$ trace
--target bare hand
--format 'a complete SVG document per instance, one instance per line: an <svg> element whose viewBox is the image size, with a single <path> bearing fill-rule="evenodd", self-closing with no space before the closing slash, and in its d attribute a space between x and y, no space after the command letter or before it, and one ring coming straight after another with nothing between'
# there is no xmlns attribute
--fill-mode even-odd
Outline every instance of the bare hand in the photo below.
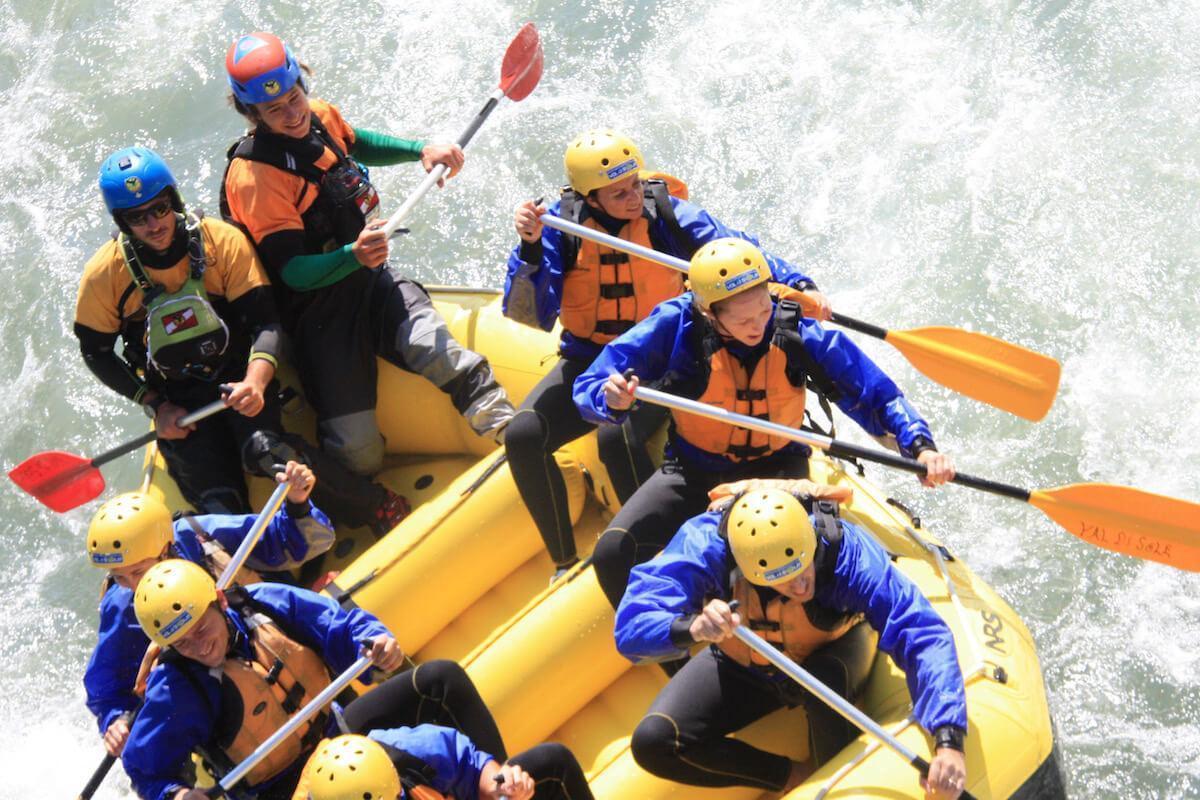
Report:
<svg viewBox="0 0 1200 800"><path fill-rule="evenodd" d="M926 800L957 800L965 786L965 754L951 748L939 748L934 759L930 763L928 778L921 778L921 784L926 793Z"/></svg>
<svg viewBox="0 0 1200 800"><path fill-rule="evenodd" d="M531 243L538 241L542 235L543 225L539 217L547 212L547 208L543 205L531 200L517 206L514 213L514 222L518 234L523 241Z"/></svg>
<svg viewBox="0 0 1200 800"><path fill-rule="evenodd" d="M157 438L170 440L186 438L195 429L195 425L180 427L177 422L189 412L185 409L168 401L161 404L156 413L155 424Z"/></svg>
<svg viewBox="0 0 1200 800"><path fill-rule="evenodd" d="M818 484L806 479L749 479L728 483L723 483L708 491L710 501L708 511L722 510L736 496L742 492L767 489L778 489L798 495L807 495L820 499L828 499L837 503L848 502L853 497L853 489L848 486L835 486L824 484Z"/></svg>
<svg viewBox="0 0 1200 800"><path fill-rule="evenodd" d="M931 450L925 450L915 459L927 468L926 476L919 478L920 483L927 488L933 488L941 485L953 479L955 475L955 470L952 461L948 455Z"/></svg>
<svg viewBox="0 0 1200 800"><path fill-rule="evenodd" d="M103 736L103 741L105 748L109 755L116 756L120 755L130 732L129 723L123 715L113 721L109 726Z"/></svg>
<svg viewBox="0 0 1200 800"><path fill-rule="evenodd" d="M379 267L386 261L389 254L389 246L388 237L382 229L387 222L384 220L373 220L365 226L352 246L352 252L360 264L370 269L375 269Z"/></svg>
<svg viewBox="0 0 1200 800"><path fill-rule="evenodd" d="M517 800L529 800L533 795L536 788L534 779L518 765L510 764L498 765L492 760L481 772L479 791L479 798L489 800L497 800L502 797ZM497 782L496 776L501 776L504 780Z"/></svg>
<svg viewBox="0 0 1200 800"><path fill-rule="evenodd" d="M404 657L402 650L395 639L388 635L381 635L373 638L368 652L375 666L383 672L392 672L402 665Z"/></svg>
<svg viewBox="0 0 1200 800"><path fill-rule="evenodd" d="M635 400L634 392L639 385L639 381L636 375L627 380L621 374L613 374L608 378L603 387L606 403L609 409L615 411L625 411L632 407Z"/></svg>
<svg viewBox="0 0 1200 800"><path fill-rule="evenodd" d="M261 384L248 376L241 381L230 384L231 390L223 399L226 406L246 417L255 417L265 405L264 392L265 384Z"/></svg>
<svg viewBox="0 0 1200 800"><path fill-rule="evenodd" d="M194 789L180 789L171 800L209 800L208 796L203 790Z"/></svg>
<svg viewBox="0 0 1200 800"><path fill-rule="evenodd" d="M446 166L449 171L448 177L452 178L460 171L465 162L465 156L461 148L456 144L429 144L422 149L421 162L427 173L431 171L439 164ZM438 183L439 187L444 186L444 179L439 179Z"/></svg>
<svg viewBox="0 0 1200 800"><path fill-rule="evenodd" d="M741 616L732 611L727 603L723 600L714 598L706 605L702 611L693 621L690 626L689 631L693 639L698 642L711 642L716 643L733 636L734 628L741 624Z"/></svg>
<svg viewBox="0 0 1200 800"><path fill-rule="evenodd" d="M315 485L316 479L311 469L305 464L294 461L287 461L284 472L275 474L276 481L280 483L287 482L290 486L286 496L287 501L296 504L302 504L306 503Z"/></svg>
<svg viewBox="0 0 1200 800"><path fill-rule="evenodd" d="M804 296L810 300L810 303L805 304L805 315L816 319L826 321L831 319L832 315L832 308L830 302L823 293L815 289L811 289L803 292Z"/></svg>

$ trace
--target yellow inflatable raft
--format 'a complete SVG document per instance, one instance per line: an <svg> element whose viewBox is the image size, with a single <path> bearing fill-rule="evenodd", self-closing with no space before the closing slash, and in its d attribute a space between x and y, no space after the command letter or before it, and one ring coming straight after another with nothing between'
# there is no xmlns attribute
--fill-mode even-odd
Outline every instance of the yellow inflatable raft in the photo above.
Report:
<svg viewBox="0 0 1200 800"><path fill-rule="evenodd" d="M393 461L380 478L415 504L415 512L378 543L365 531L340 531L336 548L310 571L341 570L326 591L345 605L355 604L381 617L416 661L447 656L464 664L494 713L511 753L549 739L565 743L578 755L598 799L753 798L768 796L755 789L700 789L666 782L641 771L629 754L629 735L666 679L657 667L635 667L616 652L612 637L613 615L585 559L568 577L547 588L553 566L514 486L501 449L475 436L442 393L422 379L381 364L379 420ZM812 479L853 487L853 501L842 507L844 517L873 533L953 629L967 688L970 727L967 742L968 789L978 798L1056 798L1065 794L1041 672L1031 635L1011 608L940 543L921 531L903 508L866 481L855 464L818 456L812 462ZM496 293L442 287L431 292L453 333L463 344L486 355L515 402L519 404L555 358L557 336L519 326L501 317ZM924 797L913 769L896 755L863 735L787 798ZM587 554L615 509L615 495L597 455L593 434L558 453L568 488L579 553ZM929 758L931 741L913 721L904 677L887 656L879 654L860 707L917 753ZM738 734L758 746L802 759L808 750L799 710L776 713ZM148 454L146 480L178 508L184 505L153 450ZM287 425L311 436L311 416L300 407L285 412ZM255 503L264 500L269 487L263 481L254 487Z"/></svg>

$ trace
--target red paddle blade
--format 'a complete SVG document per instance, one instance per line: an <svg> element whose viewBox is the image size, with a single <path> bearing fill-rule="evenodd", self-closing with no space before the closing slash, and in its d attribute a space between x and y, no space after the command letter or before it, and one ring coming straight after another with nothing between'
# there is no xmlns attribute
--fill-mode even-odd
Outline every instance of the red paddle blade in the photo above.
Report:
<svg viewBox="0 0 1200 800"><path fill-rule="evenodd" d="M539 81L543 71L544 56L539 34L533 23L526 23L519 31L508 47L503 58L499 88L512 101L519 102L531 93Z"/></svg>
<svg viewBox="0 0 1200 800"><path fill-rule="evenodd" d="M19 487L56 512L61 513L71 510L99 496L105 488L105 482L100 470L93 466L91 460L73 454L60 451L47 451L32 456L10 471L9 476Z"/></svg>

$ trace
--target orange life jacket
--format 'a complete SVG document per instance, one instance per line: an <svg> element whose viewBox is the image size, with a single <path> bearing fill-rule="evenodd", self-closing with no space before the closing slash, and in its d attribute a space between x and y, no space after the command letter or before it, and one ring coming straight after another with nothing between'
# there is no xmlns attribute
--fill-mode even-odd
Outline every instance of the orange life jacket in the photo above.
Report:
<svg viewBox="0 0 1200 800"><path fill-rule="evenodd" d="M746 626L782 651L795 662L801 663L820 647L840 638L862 619L862 614L849 614L822 606L813 601L803 603L792 600L774 591L753 585L735 568L732 576L731 599L739 603L738 612ZM816 505L816 527L821 544L818 551L815 582L820 585L832 579L841 540L841 530L837 523L834 503L818 501ZM769 666L768 661L739 640L732 637L716 645L727 655L744 666ZM763 594L769 597L764 607Z"/></svg>
<svg viewBox="0 0 1200 800"><path fill-rule="evenodd" d="M578 338L604 345L649 315L658 303L681 294L684 289L684 278L680 273L647 260L608 248L587 240L581 240L572 266L564 274L560 318L563 328ZM666 221L670 235L677 239L683 238L667 195L687 199L687 187L681 180L663 173L642 172L647 212L637 219L627 222L617 234L619 238L650 248L654 247L649 236L649 209ZM561 206L566 216L578 219L584 206L582 199L571 190L566 190ZM608 232L594 220L586 217L581 224L594 230Z"/></svg>
<svg viewBox="0 0 1200 800"><path fill-rule="evenodd" d="M222 709L235 709L235 718L222 718L216 744L222 753L203 752L208 761L224 766L239 764L288 720L290 716L330 684L329 671L320 655L290 637L266 615L258 611L248 596L236 588L225 593L230 605L239 611L248 629L254 658L231 657L212 672L222 675ZM257 784L278 775L311 750L324 732L327 714L322 712L301 726L245 776L247 784Z"/></svg>

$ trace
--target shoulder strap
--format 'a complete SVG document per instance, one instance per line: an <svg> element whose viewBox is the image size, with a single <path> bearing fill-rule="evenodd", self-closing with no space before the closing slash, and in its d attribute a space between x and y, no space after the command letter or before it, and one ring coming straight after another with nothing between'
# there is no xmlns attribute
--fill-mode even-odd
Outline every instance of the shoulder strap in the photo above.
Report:
<svg viewBox="0 0 1200 800"><path fill-rule="evenodd" d="M188 238L189 271L192 279L202 281L207 265L205 250L203 240L203 235L200 225L200 216L187 211L185 218L185 228ZM200 290L207 298L207 293L201 282Z"/></svg>
<svg viewBox="0 0 1200 800"><path fill-rule="evenodd" d="M123 232L117 236L117 242L122 251L123 261L134 283L142 290L144 297L144 302L148 302L153 296L162 291L162 287L155 284L150 281L142 265L132 242L127 234Z"/></svg>
<svg viewBox="0 0 1200 800"><path fill-rule="evenodd" d="M683 231L675 213L667 183L659 179L653 179L646 182L644 191L648 204L653 206L657 218L663 222L668 240L668 246L686 260L690 259L697 248L696 244L691 242Z"/></svg>
<svg viewBox="0 0 1200 800"><path fill-rule="evenodd" d="M818 538L818 546L815 558L816 564L816 579L819 585L834 579L834 573L843 538L843 533L838 520L837 504L829 500L815 499L812 503L812 509L814 528Z"/></svg>
<svg viewBox="0 0 1200 800"><path fill-rule="evenodd" d="M560 197L560 215L564 218L579 225L583 221L586 205L584 198L568 186L563 188ZM580 247L580 239L573 235L564 233L560 238L560 256L561 268L564 273L575 267Z"/></svg>
<svg viewBox="0 0 1200 800"><path fill-rule="evenodd" d="M843 394L826 372L804 347L802 337L798 329L802 315L799 304L793 300L779 299L776 305L774 338L775 344L785 351L787 362L785 371L789 380L793 386L800 387L808 383L822 397L836 403Z"/></svg>
<svg viewBox="0 0 1200 800"><path fill-rule="evenodd" d="M297 158L293 152L284 146L280 137L259 133L250 133L240 139L227 153L228 159L240 158L266 164L316 183L321 181L325 171L319 169L311 162L305 162ZM326 146L330 146L340 158L345 155L328 139L328 135L317 119L313 114L313 128Z"/></svg>

